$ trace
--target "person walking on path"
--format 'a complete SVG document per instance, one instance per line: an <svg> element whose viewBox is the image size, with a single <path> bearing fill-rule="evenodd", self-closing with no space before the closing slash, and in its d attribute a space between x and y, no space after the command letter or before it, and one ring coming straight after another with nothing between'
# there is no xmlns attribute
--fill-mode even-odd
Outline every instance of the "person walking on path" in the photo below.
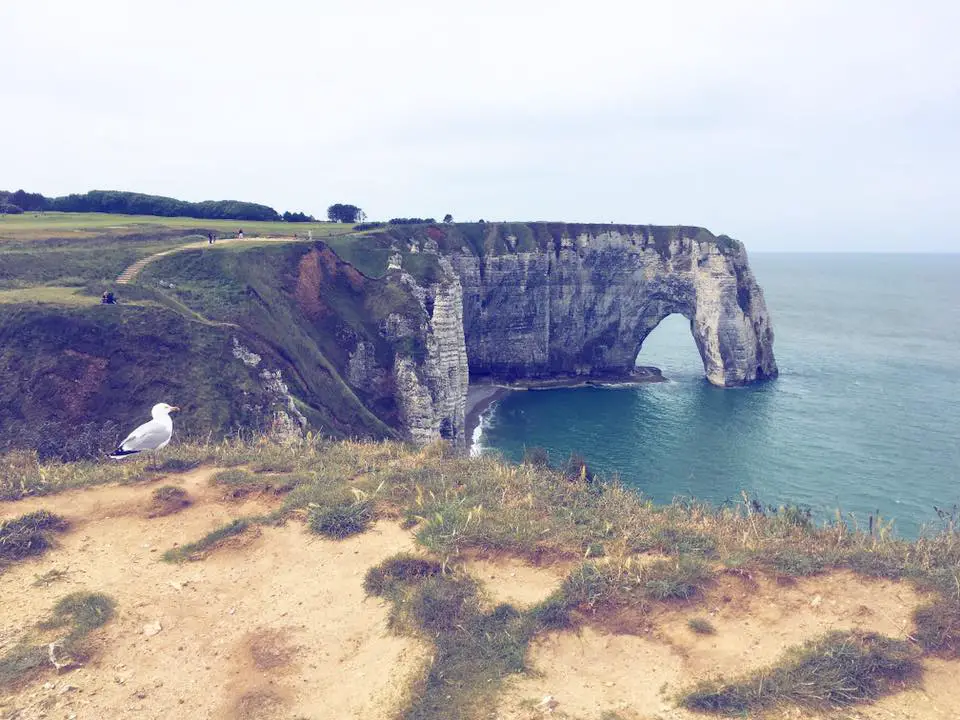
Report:
<svg viewBox="0 0 960 720"><path fill-rule="evenodd" d="M238 239L243 239L244 235L242 228L238 229Z"/></svg>
<svg viewBox="0 0 960 720"><path fill-rule="evenodd" d="M213 234L211 231L209 234L208 232L208 244L212 245L214 243L214 239Z"/></svg>

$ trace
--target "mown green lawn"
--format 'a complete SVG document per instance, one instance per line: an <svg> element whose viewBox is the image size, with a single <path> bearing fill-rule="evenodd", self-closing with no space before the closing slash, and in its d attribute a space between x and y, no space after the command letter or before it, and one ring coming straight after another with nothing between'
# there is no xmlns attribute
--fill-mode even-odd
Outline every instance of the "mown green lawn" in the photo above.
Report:
<svg viewBox="0 0 960 720"><path fill-rule="evenodd" d="M48 212L43 214L27 213L19 215L0 215L0 240L34 240L54 238L138 234L148 233L154 230L195 230L212 231L224 235L233 235L242 227L246 236L281 236L304 235L311 231L314 237L319 237L348 232L354 227L348 224L326 223L251 222L235 220L216 220L178 217L172 218L153 216L106 214L102 213L68 213Z"/></svg>

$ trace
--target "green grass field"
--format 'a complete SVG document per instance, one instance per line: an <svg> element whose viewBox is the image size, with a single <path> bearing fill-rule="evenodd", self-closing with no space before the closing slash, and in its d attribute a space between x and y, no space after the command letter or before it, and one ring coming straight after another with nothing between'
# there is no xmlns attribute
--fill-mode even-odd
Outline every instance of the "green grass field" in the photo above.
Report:
<svg viewBox="0 0 960 720"><path fill-rule="evenodd" d="M57 238L102 236L107 235L147 234L152 231L189 230L213 231L225 235L234 235L240 227L247 236L289 236L307 234L310 230L315 238L352 231L353 226L348 224L325 223L251 222L236 220L215 220L194 218L123 215L95 213L65 213L49 212L44 214L26 213L19 215L0 215L0 240L39 240Z"/></svg>
<svg viewBox="0 0 960 720"><path fill-rule="evenodd" d="M0 290L0 304L40 303L66 305L93 305L99 303L99 299L93 296L80 293L80 288L76 287L50 286L39 286L35 287Z"/></svg>

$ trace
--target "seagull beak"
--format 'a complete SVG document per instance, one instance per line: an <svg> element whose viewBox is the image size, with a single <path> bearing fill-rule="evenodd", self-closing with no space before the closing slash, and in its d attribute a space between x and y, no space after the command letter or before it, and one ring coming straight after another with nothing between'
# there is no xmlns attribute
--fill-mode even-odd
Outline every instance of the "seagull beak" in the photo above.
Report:
<svg viewBox="0 0 960 720"><path fill-rule="evenodd" d="M176 406L174 406L170 408L168 412L179 412L180 410L180 408Z"/></svg>

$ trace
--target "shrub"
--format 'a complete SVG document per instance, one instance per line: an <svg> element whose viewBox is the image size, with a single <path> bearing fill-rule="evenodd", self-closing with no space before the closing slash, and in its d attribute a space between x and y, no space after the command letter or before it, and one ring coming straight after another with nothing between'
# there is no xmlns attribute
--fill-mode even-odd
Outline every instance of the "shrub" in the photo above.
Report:
<svg viewBox="0 0 960 720"><path fill-rule="evenodd" d="M574 481L592 482L594 477L589 468L585 459L577 453L572 453L562 468L563 475L569 480Z"/></svg>

